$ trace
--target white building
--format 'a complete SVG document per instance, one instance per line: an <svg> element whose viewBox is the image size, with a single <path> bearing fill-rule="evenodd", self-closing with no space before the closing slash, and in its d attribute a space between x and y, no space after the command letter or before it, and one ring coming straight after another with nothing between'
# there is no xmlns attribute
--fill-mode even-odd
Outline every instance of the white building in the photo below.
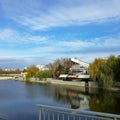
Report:
<svg viewBox="0 0 120 120"><path fill-rule="evenodd" d="M70 80L76 80L89 79L90 77L89 73L88 75L88 70L89 64L80 60L75 58L71 58L72 66L70 69L69 74L68 72L67 77L65 73L65 75L60 75L59 78L66 79L66 78Z"/></svg>
<svg viewBox="0 0 120 120"><path fill-rule="evenodd" d="M43 65L36 65L36 66L40 71L49 70L49 68L48 68Z"/></svg>
<svg viewBox="0 0 120 120"><path fill-rule="evenodd" d="M48 68L43 65L37 65L34 67L37 67L40 71L49 70L49 68ZM28 67L24 67L25 71Z"/></svg>

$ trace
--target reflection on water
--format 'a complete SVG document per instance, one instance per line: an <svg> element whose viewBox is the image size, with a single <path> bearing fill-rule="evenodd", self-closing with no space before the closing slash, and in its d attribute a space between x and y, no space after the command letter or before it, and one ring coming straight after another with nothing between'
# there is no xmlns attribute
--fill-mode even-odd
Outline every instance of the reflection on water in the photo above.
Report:
<svg viewBox="0 0 120 120"><path fill-rule="evenodd" d="M120 106L120 93L118 93L110 92L101 90L100 89L99 94L94 94L89 96L91 97L89 104L90 108L92 111L105 112L109 113L120 114L120 108L119 110Z"/></svg>
<svg viewBox="0 0 120 120"><path fill-rule="evenodd" d="M70 88L56 87L54 91L54 98L55 100L63 103L64 104L70 104L71 106L71 108L76 109L78 109L79 108L84 110L89 108L89 95L85 94L85 88L83 88L79 90L72 89ZM81 92L82 90L82 94Z"/></svg>
<svg viewBox="0 0 120 120"><path fill-rule="evenodd" d="M110 92L99 89L86 88L82 87L72 87L58 86L48 85L24 83L17 81L0 81L0 117L2 117L8 120L28 120L26 119L33 120L38 120L38 111L36 105L36 104L55 105L53 106L67 107L75 109L89 110L94 111L104 112L111 113L120 114L120 93L116 92Z"/></svg>
<svg viewBox="0 0 120 120"><path fill-rule="evenodd" d="M66 103L71 105L71 108L76 109L87 110L101 112L109 113L120 114L120 93L116 92L101 90L102 89L89 88L77 89L61 87L56 87L54 91L54 98L55 100L63 103L64 104Z"/></svg>

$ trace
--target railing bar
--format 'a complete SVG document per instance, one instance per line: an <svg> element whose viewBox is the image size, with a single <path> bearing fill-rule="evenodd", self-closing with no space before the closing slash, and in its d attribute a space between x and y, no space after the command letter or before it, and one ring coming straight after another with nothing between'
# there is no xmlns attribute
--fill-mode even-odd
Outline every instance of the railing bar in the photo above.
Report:
<svg viewBox="0 0 120 120"><path fill-rule="evenodd" d="M75 120L75 116L74 115L72 116L73 120Z"/></svg>
<svg viewBox="0 0 120 120"><path fill-rule="evenodd" d="M79 115L79 120L81 120L80 116Z"/></svg>
<svg viewBox="0 0 120 120"><path fill-rule="evenodd" d="M68 115L68 120L70 119L69 114Z"/></svg>
<svg viewBox="0 0 120 120"><path fill-rule="evenodd" d="M40 108L39 113L39 120L43 120L40 118L42 117L41 114L42 110Z"/></svg>
<svg viewBox="0 0 120 120"><path fill-rule="evenodd" d="M59 113L57 113L57 120L59 120Z"/></svg>
<svg viewBox="0 0 120 120"><path fill-rule="evenodd" d="M62 119L63 120L64 120L64 114L63 112Z"/></svg>
<svg viewBox="0 0 120 120"><path fill-rule="evenodd" d="M109 118L110 119L111 119L108 115L108 118L103 118L102 116L100 117L95 116L91 115L87 115L87 117L88 117L92 118L90 117L96 118L100 118L105 119L105 120ZM76 114L76 116L86 117L86 115Z"/></svg>
<svg viewBox="0 0 120 120"><path fill-rule="evenodd" d="M50 111L56 112L63 113L62 111L58 111L52 110ZM64 111L64 113L71 114L72 113L67 113L69 112ZM76 115L79 115L79 113L76 113ZM91 113L91 115L92 115L92 114Z"/></svg>
<svg viewBox="0 0 120 120"><path fill-rule="evenodd" d="M87 115L87 117L91 118L92 116L94 119L96 118L105 119L103 120L108 120L108 118L104 118L91 115ZM86 115L76 114L75 115L77 116L86 117ZM55 112L57 113L64 113L62 112ZM71 115L71 113L68 113L66 114ZM52 111L50 112L54 112L55 111Z"/></svg>
<svg viewBox="0 0 120 120"><path fill-rule="evenodd" d="M87 118L88 116L89 118L93 117L93 119L98 118L106 120L108 120L108 118L99 117L90 115L87 115ZM75 115L77 116L86 117L86 116L86 115L76 114ZM64 113L62 112L55 112L58 113ZM67 113L69 115L72 113ZM55 111L50 111L53 112L54 112ZM55 113L53 113L53 114L54 114ZM54 118L53 117L53 119L54 119ZM64 118L63 117L63 119L64 119Z"/></svg>
<svg viewBox="0 0 120 120"><path fill-rule="evenodd" d="M48 120L50 120L50 113L48 109L47 114L48 114L47 117L48 115Z"/></svg>
<svg viewBox="0 0 120 120"><path fill-rule="evenodd" d="M64 112L60 111L55 110L57 111L53 110L48 110L52 112L62 113ZM72 113L65 112L63 113L70 114Z"/></svg>
<svg viewBox="0 0 120 120"><path fill-rule="evenodd" d="M52 113L53 117L53 120L54 120L54 113Z"/></svg>
<svg viewBox="0 0 120 120"><path fill-rule="evenodd" d="M56 111L60 111L69 112L73 112L71 111L67 111L63 110L51 109L47 109L46 110ZM77 111L77 113L78 113L78 112Z"/></svg>
<svg viewBox="0 0 120 120"><path fill-rule="evenodd" d="M98 112L86 111L80 111L67 108L61 108L52 106L38 105L36 105L40 108L39 111L39 120L43 119L41 118L42 114L41 110L42 112L43 110L43 117L45 113L44 114L45 110L51 111L49 112L53 113L52 112L63 114L64 112L64 116L66 114L68 114L68 116L72 115L71 118L73 116L73 112L75 116L79 116L84 117L87 115L88 118L95 118L92 120L97 119L99 119L97 118L104 120L112 119L113 117L114 120L118 120L116 119L120 118L120 115L105 113Z"/></svg>
<svg viewBox="0 0 120 120"><path fill-rule="evenodd" d="M50 111L61 111L61 110L57 110L57 109L46 109L46 110L50 110ZM68 112L68 111L64 111L64 112ZM63 111L63 110L62 110Z"/></svg>
<svg viewBox="0 0 120 120"><path fill-rule="evenodd" d="M45 120L45 109L43 114L44 120Z"/></svg>

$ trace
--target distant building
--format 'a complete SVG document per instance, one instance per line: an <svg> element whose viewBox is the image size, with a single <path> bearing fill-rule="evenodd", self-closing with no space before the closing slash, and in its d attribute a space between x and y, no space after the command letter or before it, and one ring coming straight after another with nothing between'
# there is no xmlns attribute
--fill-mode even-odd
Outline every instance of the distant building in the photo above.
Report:
<svg viewBox="0 0 120 120"><path fill-rule="evenodd" d="M49 68L48 68L43 65L37 65L34 67L37 67L40 71L49 70ZM25 71L28 67L24 67Z"/></svg>
<svg viewBox="0 0 120 120"><path fill-rule="evenodd" d="M90 77L89 73L88 75L88 70L89 64L76 58L71 58L72 66L70 69L69 73L67 74L63 74L59 76L59 78L65 80L65 79L70 80L76 80L74 81L83 80L87 80L88 81Z"/></svg>
<svg viewBox="0 0 120 120"><path fill-rule="evenodd" d="M40 71L49 70L49 68L48 68L43 65L36 65L36 66Z"/></svg>
<svg viewBox="0 0 120 120"><path fill-rule="evenodd" d="M16 71L18 69L10 68L6 68L2 69L2 71Z"/></svg>

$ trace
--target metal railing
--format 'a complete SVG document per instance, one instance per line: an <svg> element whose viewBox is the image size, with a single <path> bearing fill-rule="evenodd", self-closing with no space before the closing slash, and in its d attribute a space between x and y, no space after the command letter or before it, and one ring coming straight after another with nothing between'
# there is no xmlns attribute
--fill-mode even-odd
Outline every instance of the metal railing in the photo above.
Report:
<svg viewBox="0 0 120 120"><path fill-rule="evenodd" d="M84 111L77 110L73 109L65 108L61 107L49 106L38 104L37 105L37 106L39 110L39 120L120 120L120 115L105 113L98 112Z"/></svg>
<svg viewBox="0 0 120 120"><path fill-rule="evenodd" d="M5 119L0 117L0 120L7 120Z"/></svg>

